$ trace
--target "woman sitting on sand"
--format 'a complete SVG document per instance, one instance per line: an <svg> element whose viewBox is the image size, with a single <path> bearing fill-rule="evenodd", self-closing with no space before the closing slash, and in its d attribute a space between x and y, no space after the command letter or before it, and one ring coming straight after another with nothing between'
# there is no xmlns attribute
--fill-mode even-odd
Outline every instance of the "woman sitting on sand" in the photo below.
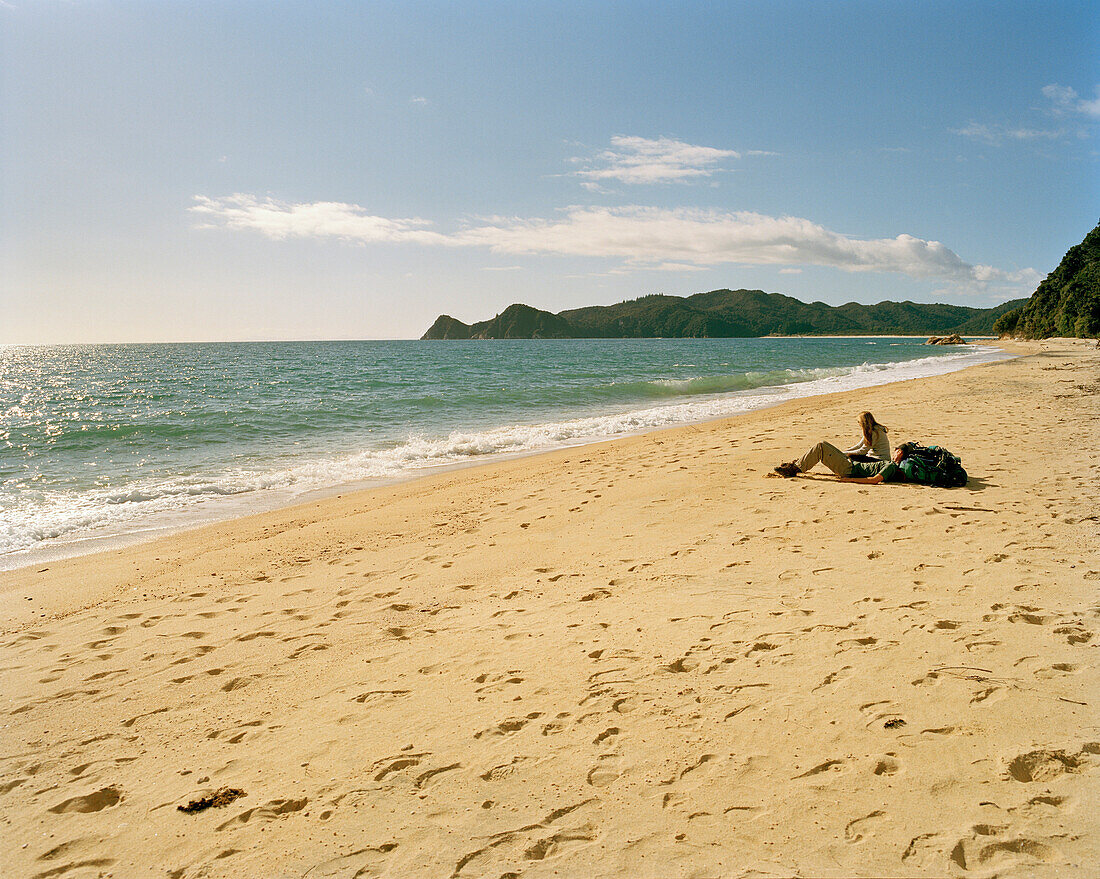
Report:
<svg viewBox="0 0 1100 879"><path fill-rule="evenodd" d="M885 426L877 422L870 411L865 411L860 414L858 420L862 433L862 442L844 452L852 461L889 461L891 457L891 447Z"/></svg>

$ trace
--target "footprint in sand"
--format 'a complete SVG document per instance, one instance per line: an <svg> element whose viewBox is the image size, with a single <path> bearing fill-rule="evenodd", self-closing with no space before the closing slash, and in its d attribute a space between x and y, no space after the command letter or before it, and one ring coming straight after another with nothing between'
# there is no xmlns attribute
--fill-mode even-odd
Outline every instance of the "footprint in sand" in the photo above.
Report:
<svg viewBox="0 0 1100 879"><path fill-rule="evenodd" d="M970 704L980 704L984 703L990 705L1000 701L1005 697L1006 693L1005 688L998 686L991 686L980 690L970 699Z"/></svg>
<svg viewBox="0 0 1100 879"><path fill-rule="evenodd" d="M405 769L419 766L424 757L429 755L425 752L418 753L407 753L384 758L375 762L372 767L372 771L377 770L373 776L374 781L381 781L391 774L402 771Z"/></svg>
<svg viewBox="0 0 1100 879"><path fill-rule="evenodd" d="M1056 663L1047 668L1040 669L1035 672L1035 677L1045 679L1050 679L1059 677L1069 674L1078 674L1079 668L1077 665L1069 663Z"/></svg>
<svg viewBox="0 0 1100 879"><path fill-rule="evenodd" d="M878 643L878 639L871 636L866 637L846 639L837 642L837 646L841 649L836 652L842 652L846 650L863 647L873 647Z"/></svg>
<svg viewBox="0 0 1100 879"><path fill-rule="evenodd" d="M1007 618L1009 622L1022 622L1034 625L1043 625L1050 621L1053 617L1044 609L1036 606L1024 605L1015 605L1011 614ZM1004 605L993 608L998 609Z"/></svg>
<svg viewBox="0 0 1100 879"><path fill-rule="evenodd" d="M541 735L547 736L564 732L568 725L563 720L571 716L569 712L561 712L556 719L542 726Z"/></svg>
<svg viewBox="0 0 1100 879"><path fill-rule="evenodd" d="M521 684L526 680L515 671L508 671L503 674L491 675L485 672L474 679L475 683L484 684L474 690L477 694L503 691L507 686Z"/></svg>
<svg viewBox="0 0 1100 879"><path fill-rule="evenodd" d="M598 832L589 822L571 828L553 831L552 825L591 802L590 798L576 804L556 809L536 823L517 830L507 830L490 837L479 847L459 858L451 872L451 879L458 879L465 874L474 876L497 875L518 879L519 874L515 872L500 872L500 867L504 864L520 861L542 860L591 843L598 839ZM534 837L552 830L548 836Z"/></svg>
<svg viewBox="0 0 1100 879"><path fill-rule="evenodd" d="M593 787L600 788L608 786L616 780L620 774L618 767L619 755L615 753L602 754L597 757L597 765L588 771L585 782Z"/></svg>
<svg viewBox="0 0 1100 879"><path fill-rule="evenodd" d="M419 790L424 788L431 780L444 773L457 770L463 768L463 764L459 763L455 763L445 766L429 769L417 776L414 781L414 786Z"/></svg>
<svg viewBox="0 0 1100 879"><path fill-rule="evenodd" d="M276 632L269 630L262 630L250 633L239 636L235 640L241 642L245 642L260 638L274 637ZM199 633L203 635L206 633Z"/></svg>
<svg viewBox="0 0 1100 879"><path fill-rule="evenodd" d="M846 679L850 677L851 666L846 665L836 671L829 674L816 686L810 692L815 692L820 689Z"/></svg>
<svg viewBox="0 0 1100 879"><path fill-rule="evenodd" d="M523 756L513 756L510 762L504 764L500 764L491 768L478 776L483 780L488 781L498 781L508 777L516 773L523 764L534 758Z"/></svg>
<svg viewBox="0 0 1100 879"><path fill-rule="evenodd" d="M67 872L85 867L98 867L111 865L116 862L111 858L80 860L74 860L80 851L93 847L97 837L86 836L73 839L57 845L38 856L36 860L41 861L55 861L63 857L70 861L57 869L38 874L41 877L57 875L61 875Z"/></svg>
<svg viewBox="0 0 1100 879"><path fill-rule="evenodd" d="M114 787L106 787L92 793L68 799L52 807L48 811L58 814L73 813L85 813L96 812L115 805L122 800L122 792Z"/></svg>
<svg viewBox="0 0 1100 879"><path fill-rule="evenodd" d="M1007 768L1009 776L1023 783L1047 781L1063 774L1080 772L1092 765L1094 757L1100 753L1100 743L1090 742L1083 746L1081 750L1075 753L1059 750L1040 749L1019 755L1010 761Z"/></svg>
<svg viewBox="0 0 1100 879"><path fill-rule="evenodd" d="M122 722L121 725L128 728L133 726L139 720L143 718L162 713L167 712L169 709L165 707L138 715Z"/></svg>
<svg viewBox="0 0 1100 879"><path fill-rule="evenodd" d="M825 761L802 773L791 778L796 779L816 776L826 772L832 771L837 772L843 771L846 761L842 759L831 759Z"/></svg>
<svg viewBox="0 0 1100 879"><path fill-rule="evenodd" d="M341 855L315 865L308 871L312 876L321 877L354 876L377 876L385 872L386 856L398 847L398 843L388 842L375 847L368 846L347 854Z"/></svg>
<svg viewBox="0 0 1100 879"><path fill-rule="evenodd" d="M696 761L681 769L668 778L658 782L663 786L673 785L682 781L688 776L701 770L718 759L717 755L712 753L704 753L698 757Z"/></svg>
<svg viewBox="0 0 1100 879"><path fill-rule="evenodd" d="M288 655L288 659L293 660L299 658L302 654L313 651L323 651L329 649L329 645L324 643L315 643L313 644L308 644L298 648Z"/></svg>
<svg viewBox="0 0 1100 879"><path fill-rule="evenodd" d="M868 727L902 719L902 712L900 706L888 700L865 703L858 708L866 719Z"/></svg>
<svg viewBox="0 0 1100 879"><path fill-rule="evenodd" d="M226 682L220 689L224 692L231 692L245 687L254 679L261 677L260 675L249 675L234 678Z"/></svg>
<svg viewBox="0 0 1100 879"><path fill-rule="evenodd" d="M867 836L872 835L872 827L886 819L886 813L880 810L876 810L860 818L854 819L847 824L845 830L845 840L850 843L858 843Z"/></svg>
<svg viewBox="0 0 1100 879"><path fill-rule="evenodd" d="M595 737L592 744L600 744L607 740L620 735L621 731L618 727L609 727Z"/></svg>
<svg viewBox="0 0 1100 879"><path fill-rule="evenodd" d="M1094 635L1082 624L1078 622L1071 623L1073 624L1058 627L1053 631L1057 634L1064 635L1068 643L1072 645L1086 644L1093 639Z"/></svg>
<svg viewBox="0 0 1100 879"><path fill-rule="evenodd" d="M528 724L529 722L542 716L542 712L532 712L525 717L519 718L510 718L486 729L479 731L473 735L476 740L488 735L493 736L505 736L518 731Z"/></svg>
<svg viewBox="0 0 1100 879"><path fill-rule="evenodd" d="M1005 862L1025 865L1048 861L1056 857L1056 851L1050 846L1039 841L1024 837L1007 839L997 839L1006 829L987 825L975 825L970 836L960 839L951 851L950 856L951 860L965 871L983 868L995 861L1004 866Z"/></svg>
<svg viewBox="0 0 1100 879"><path fill-rule="evenodd" d="M388 698L397 697L406 695L411 691L402 689L396 690L378 690L368 691L355 696L350 700L360 704L367 704L371 705Z"/></svg>
<svg viewBox="0 0 1100 879"><path fill-rule="evenodd" d="M262 806L249 809L219 825L214 829L221 831L231 827L245 824L252 820L270 821L302 810L309 803L308 798L303 797L299 799L275 799L270 801Z"/></svg>
<svg viewBox="0 0 1100 879"><path fill-rule="evenodd" d="M892 754L882 755L877 761L873 769L873 774L881 776L893 776L900 772L902 768L899 760Z"/></svg>

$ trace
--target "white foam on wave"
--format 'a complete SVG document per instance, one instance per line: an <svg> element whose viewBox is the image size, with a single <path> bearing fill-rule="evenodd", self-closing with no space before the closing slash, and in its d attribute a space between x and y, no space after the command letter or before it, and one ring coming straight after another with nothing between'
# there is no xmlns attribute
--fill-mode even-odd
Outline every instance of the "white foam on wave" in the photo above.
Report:
<svg viewBox="0 0 1100 879"><path fill-rule="evenodd" d="M33 501L6 505L0 526L0 570L28 563L25 551L61 540L77 541L167 527L177 528L289 503L307 493L344 485L381 483L411 478L434 468L536 452L731 416L800 398L952 372L970 365L1010 357L998 349L984 347L897 363L865 364L857 367L789 370L787 383L741 391L719 393L609 413L536 424L514 424L481 431L455 431L445 436L414 435L391 448L363 450L349 455L308 460L287 467L264 471L241 469L206 478L193 476L137 482L119 489L98 489L75 494L45 493ZM81 550L74 542L72 555Z"/></svg>

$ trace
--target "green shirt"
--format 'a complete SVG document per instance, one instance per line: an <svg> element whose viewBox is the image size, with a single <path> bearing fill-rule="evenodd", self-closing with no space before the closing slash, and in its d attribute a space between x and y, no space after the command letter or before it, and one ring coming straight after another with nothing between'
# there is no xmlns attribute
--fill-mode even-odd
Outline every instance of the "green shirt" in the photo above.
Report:
<svg viewBox="0 0 1100 879"><path fill-rule="evenodd" d="M876 462L853 462L851 471L848 475L849 478L867 478L881 475L884 482L895 481L905 481L905 475L893 461L878 461Z"/></svg>

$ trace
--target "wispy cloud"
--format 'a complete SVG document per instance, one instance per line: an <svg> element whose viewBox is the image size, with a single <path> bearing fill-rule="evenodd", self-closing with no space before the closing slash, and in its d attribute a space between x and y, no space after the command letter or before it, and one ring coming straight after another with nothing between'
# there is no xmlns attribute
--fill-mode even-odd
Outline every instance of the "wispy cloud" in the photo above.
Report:
<svg viewBox="0 0 1100 879"><path fill-rule="evenodd" d="M708 267L689 263L675 262L663 262L658 264L642 266L643 268L650 271L673 272L691 272L704 271Z"/></svg>
<svg viewBox="0 0 1100 879"><path fill-rule="evenodd" d="M942 243L902 234L893 238L863 239L847 236L800 217L773 217L751 212L727 212L633 206L616 208L581 206L569 208L556 218L484 217L448 234L429 228L431 222L418 218L393 219L372 215L359 205L330 202L294 204L239 194L223 198L196 197L191 210L201 218L201 226L255 231L272 238L330 238L359 243L409 243L434 246L483 248L498 254L585 257L619 260L621 268L680 271L726 264L771 265L783 267L824 266L851 272L897 273L919 279L939 279L968 292L988 292L994 289L1033 287L1041 277L1031 269L1010 273L990 266L969 264Z"/></svg>
<svg viewBox="0 0 1100 879"><path fill-rule="evenodd" d="M1061 130L1054 130L984 124L972 122L965 127L951 130L956 134L973 139L996 145L1008 141L1057 140L1064 136L1065 132Z"/></svg>
<svg viewBox="0 0 1100 879"><path fill-rule="evenodd" d="M1050 84L1042 88L1043 95L1050 101L1055 112L1061 114L1081 114L1093 118L1100 118L1100 84L1093 89L1097 97L1092 100L1082 99L1072 87L1055 84Z"/></svg>
<svg viewBox="0 0 1100 879"><path fill-rule="evenodd" d="M598 188L602 182L613 181L629 184L647 184L672 182L710 176L721 169L721 160L741 157L737 151L694 145L664 137L655 139L630 136L616 136L611 139L611 147L591 157L576 157L572 161L585 166L573 174L585 181L587 188Z"/></svg>
<svg viewBox="0 0 1100 879"><path fill-rule="evenodd" d="M425 105L430 103L427 97L419 96L414 96L410 98L410 103L416 105Z"/></svg>
<svg viewBox="0 0 1100 879"><path fill-rule="evenodd" d="M1059 120L1057 128L991 123L969 122L966 126L950 130L955 134L992 145L1000 145L1007 142L1054 141L1073 136L1085 137L1082 117L1089 119L1100 119L1100 84L1095 88L1096 98L1092 100L1082 99L1073 88L1054 83L1043 87L1040 91L1049 103L1044 107L1032 109L1040 112L1050 121Z"/></svg>

